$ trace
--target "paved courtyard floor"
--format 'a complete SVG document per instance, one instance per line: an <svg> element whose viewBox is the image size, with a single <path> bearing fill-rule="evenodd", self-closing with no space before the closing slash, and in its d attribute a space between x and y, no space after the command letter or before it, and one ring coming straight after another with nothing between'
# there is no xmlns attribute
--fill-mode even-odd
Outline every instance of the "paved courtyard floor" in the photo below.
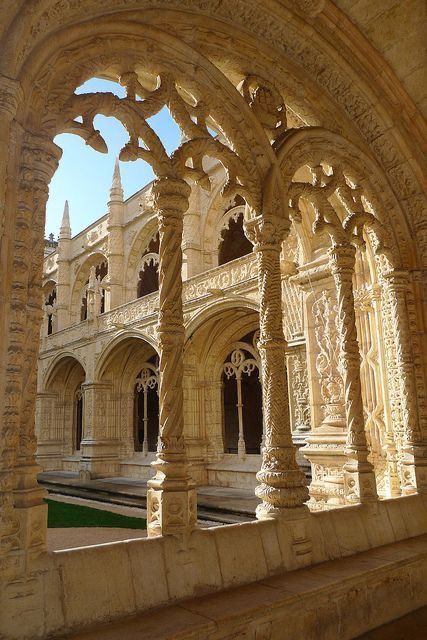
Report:
<svg viewBox="0 0 427 640"><path fill-rule="evenodd" d="M120 477L81 481L75 472L51 471L39 473L39 481L51 492L63 495L68 495L106 502L109 510L114 503L131 507L146 508L146 481ZM255 519L255 509L259 502L252 490L212 486L203 486L197 488L198 502L198 512L200 520L209 520L221 523L230 523L246 521Z"/></svg>

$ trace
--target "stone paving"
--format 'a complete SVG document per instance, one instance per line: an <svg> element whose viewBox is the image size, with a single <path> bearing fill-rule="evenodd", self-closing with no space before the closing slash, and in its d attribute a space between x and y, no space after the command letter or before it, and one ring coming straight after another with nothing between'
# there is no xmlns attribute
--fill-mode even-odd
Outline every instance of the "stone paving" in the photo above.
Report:
<svg viewBox="0 0 427 640"><path fill-rule="evenodd" d="M117 503L128 506L136 506L140 508L146 506L146 481L120 477L96 479L87 481L80 481L77 473L58 471L39 473L38 480L51 491L57 493L77 496L107 502L110 510L111 503ZM239 522L255 519L255 509L259 501L251 489L240 489L212 486L202 486L197 488L199 514L201 518L222 523Z"/></svg>

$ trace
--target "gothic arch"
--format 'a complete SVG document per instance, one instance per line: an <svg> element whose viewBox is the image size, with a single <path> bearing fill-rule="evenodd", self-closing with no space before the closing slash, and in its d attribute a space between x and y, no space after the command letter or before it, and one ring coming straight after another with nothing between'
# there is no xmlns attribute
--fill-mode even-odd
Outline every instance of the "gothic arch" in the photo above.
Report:
<svg viewBox="0 0 427 640"><path fill-rule="evenodd" d="M97 380L101 380L104 376L110 362L119 348L134 340L140 341L141 345L144 343L150 348L150 352L153 351L157 353L157 343L153 337L138 330L128 331L121 331L118 335L117 335L104 346L98 358L95 368L94 379Z"/></svg>
<svg viewBox="0 0 427 640"><path fill-rule="evenodd" d="M89 276L90 268L100 263L104 262L108 264L108 260L105 254L99 251L95 251L89 255L85 261L80 266L76 274L71 288L70 313L71 323L77 322L79 317L80 305L80 300L83 288Z"/></svg>
<svg viewBox="0 0 427 640"><path fill-rule="evenodd" d="M297 171L306 164L313 166L325 162L331 165L340 164L360 181L364 191L374 206L375 215L387 232L391 246L395 268L412 267L416 266L419 259L417 247L414 243L411 234L411 226L391 188L387 177L374 159L351 141L336 133L317 127L288 132L278 147L278 158L286 188L290 186ZM390 226L390 216L393 222Z"/></svg>
<svg viewBox="0 0 427 640"><path fill-rule="evenodd" d="M84 362L80 358L80 357L73 352L69 351L63 351L54 358L49 364L44 374L40 389L41 392L48 390L53 381L56 376L56 372L66 364L73 364L74 361L77 364L82 368L86 376L86 370Z"/></svg>
<svg viewBox="0 0 427 640"><path fill-rule="evenodd" d="M209 306L202 309L191 318L186 326L186 336L187 342L192 339L195 332L211 318L214 316L222 314L223 312L242 308L257 312L259 311L259 305L257 301L241 296L233 296L232 299L219 300L210 302Z"/></svg>
<svg viewBox="0 0 427 640"><path fill-rule="evenodd" d="M158 231L158 222L154 210L149 216L144 225L137 233L132 242L127 260L125 281L127 289L127 299L130 300L136 298L136 290L138 279L138 265L140 262L144 251L151 241L156 235ZM146 216L147 211L143 212Z"/></svg>

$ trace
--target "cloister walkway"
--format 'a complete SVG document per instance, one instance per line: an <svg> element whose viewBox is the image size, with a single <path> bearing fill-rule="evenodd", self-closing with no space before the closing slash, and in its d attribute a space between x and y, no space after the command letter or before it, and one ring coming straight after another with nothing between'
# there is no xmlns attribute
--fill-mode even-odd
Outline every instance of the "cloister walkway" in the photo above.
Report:
<svg viewBox="0 0 427 640"><path fill-rule="evenodd" d="M147 490L146 481L122 477L104 478L84 481L80 480L77 473L62 471L51 471L39 473L38 480L45 488L58 494L74 496L129 506L146 507L146 496ZM259 502L252 490L212 486L202 486L197 488L198 504L198 518L221 523L236 523L255 519L255 508Z"/></svg>

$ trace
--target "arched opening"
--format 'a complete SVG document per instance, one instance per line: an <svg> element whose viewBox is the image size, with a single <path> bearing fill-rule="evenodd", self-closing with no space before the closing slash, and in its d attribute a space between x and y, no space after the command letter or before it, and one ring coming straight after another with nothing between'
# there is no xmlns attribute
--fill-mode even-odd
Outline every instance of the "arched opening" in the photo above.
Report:
<svg viewBox="0 0 427 640"><path fill-rule="evenodd" d="M80 309L80 321L84 321L88 319L88 314L96 315L104 313L106 309L106 288L104 282L104 280L108 273L108 262L105 260L90 267L90 273L83 290Z"/></svg>
<svg viewBox="0 0 427 640"><path fill-rule="evenodd" d="M61 470L65 469L77 471L80 452L80 447L84 434L84 393L83 386L86 376L84 368L78 360L72 356L67 354L59 359L49 373L41 392L37 397L37 457L40 464L45 470Z"/></svg>
<svg viewBox="0 0 427 640"><path fill-rule="evenodd" d="M242 457L247 454L259 454L263 435L262 398L262 389L260 380L259 361L258 356L253 346L254 331L244 337L229 354L223 366L222 382L223 386L223 437L225 453L237 453Z"/></svg>
<svg viewBox="0 0 427 640"><path fill-rule="evenodd" d="M55 282L48 282L43 288L45 311L45 331L46 331L45 335L50 335L54 332L55 328L56 320L56 298L57 294Z"/></svg>
<svg viewBox="0 0 427 640"><path fill-rule="evenodd" d="M236 211L232 210L229 216L225 219L223 227L221 231L221 237L218 249L218 265L221 265L251 253L253 248L252 244L245 235L243 225L243 210L240 206Z"/></svg>
<svg viewBox="0 0 427 640"><path fill-rule="evenodd" d="M111 412L113 422L111 426L112 432L116 434L119 457L123 462L123 475L141 478L141 465L147 466L147 477L152 476L149 466L157 447L159 427L158 374L158 353L143 337L132 336L124 336L107 349L107 353L102 357L97 374L102 383L111 385L111 396L113 400Z"/></svg>
<svg viewBox="0 0 427 640"><path fill-rule="evenodd" d="M141 451L145 454L156 451L159 432L159 409L158 386L158 360L157 356L153 356L148 362L144 364L141 370L137 375L134 394L135 411L134 416L134 451Z"/></svg>
<svg viewBox="0 0 427 640"><path fill-rule="evenodd" d="M151 239L143 254L138 275L137 292L137 298L139 298L154 292L158 290L159 286L158 264L159 262L159 234L157 233L155 237Z"/></svg>

